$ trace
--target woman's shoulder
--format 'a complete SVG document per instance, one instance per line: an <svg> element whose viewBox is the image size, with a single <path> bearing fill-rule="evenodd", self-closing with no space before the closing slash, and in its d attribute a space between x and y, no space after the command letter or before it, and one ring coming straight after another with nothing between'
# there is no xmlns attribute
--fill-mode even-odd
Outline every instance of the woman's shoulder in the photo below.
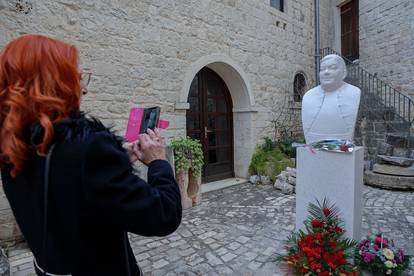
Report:
<svg viewBox="0 0 414 276"><path fill-rule="evenodd" d="M105 126L100 120L90 115L82 113L71 114L69 118L58 122L54 124L54 143L74 143L89 144L91 140L102 139L109 140L116 144L121 148L122 148L123 139L115 134L110 127ZM31 127L31 143L36 144L40 143L42 141L44 133L43 128L39 125L35 125Z"/></svg>

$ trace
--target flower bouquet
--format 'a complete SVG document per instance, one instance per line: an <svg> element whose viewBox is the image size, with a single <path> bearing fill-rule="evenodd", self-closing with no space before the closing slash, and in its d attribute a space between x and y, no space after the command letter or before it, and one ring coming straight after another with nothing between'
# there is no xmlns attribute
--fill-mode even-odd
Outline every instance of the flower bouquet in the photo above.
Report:
<svg viewBox="0 0 414 276"><path fill-rule="evenodd" d="M394 242L386 238L381 234L377 234L369 237L361 241L357 247L357 253L355 259L357 265L363 270L375 273L375 275L401 275L409 266L410 260L410 256L405 255L403 250L394 246Z"/></svg>
<svg viewBox="0 0 414 276"><path fill-rule="evenodd" d="M348 262L353 256L357 242L344 237L345 231L343 227L343 223L338 216L338 209L334 206L329 206L326 198L321 205L318 200L317 205L310 203L308 210L310 214L309 218L305 222L305 232L300 229L298 233L294 233L288 238L287 247L287 254L279 256L278 260L287 264L293 275L322 276L336 275L343 276L358 275L357 268Z"/></svg>
<svg viewBox="0 0 414 276"><path fill-rule="evenodd" d="M311 147L315 149L327 151L339 152L343 152L348 153L353 152L355 145L351 142L347 140L323 140L311 144Z"/></svg>

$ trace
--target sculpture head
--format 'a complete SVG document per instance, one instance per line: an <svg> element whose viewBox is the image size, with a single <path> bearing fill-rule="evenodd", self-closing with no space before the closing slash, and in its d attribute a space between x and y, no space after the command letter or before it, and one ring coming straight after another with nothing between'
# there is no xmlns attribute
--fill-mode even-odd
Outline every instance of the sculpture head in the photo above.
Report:
<svg viewBox="0 0 414 276"><path fill-rule="evenodd" d="M336 90L341 87L345 78L347 74L346 65L344 61L340 56L336 55L327 55L321 60L320 73L320 80L321 86L324 91L331 92Z"/></svg>

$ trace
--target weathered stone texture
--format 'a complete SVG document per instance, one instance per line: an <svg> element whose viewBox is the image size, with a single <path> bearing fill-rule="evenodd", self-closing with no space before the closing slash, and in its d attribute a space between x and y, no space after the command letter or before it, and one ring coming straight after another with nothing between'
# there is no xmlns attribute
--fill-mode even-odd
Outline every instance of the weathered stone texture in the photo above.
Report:
<svg viewBox="0 0 414 276"><path fill-rule="evenodd" d="M381 0L376 1L366 0L360 0L360 61L362 66L372 73L376 73L378 77L384 80L395 88L414 97L414 50L413 46L414 36L414 2L411 0L397 0L393 1Z"/></svg>
<svg viewBox="0 0 414 276"><path fill-rule="evenodd" d="M185 81L185 77L194 63L207 56L218 54L230 59L241 68L250 85L255 103L254 109L235 116L235 127L249 127L251 131L240 137L235 137L236 156L235 161L235 171L246 172L254 146L260 137L273 134L271 121L286 96L293 97L293 80L296 72L301 71L306 75L310 87L313 83L314 50L313 9L312 1L287 0L287 11L283 13L271 7L268 1L219 0L133 1L64 0L60 1L33 0L21 1L28 5L18 10L15 5L18 1L0 1L0 49L13 39L23 34L38 33L64 40L77 46L80 51L81 67L93 73L88 95L83 98L82 108L113 126L120 135L124 133L130 107L134 105L152 106L161 105L163 118L171 121L170 128L163 132L167 139L185 135L186 129L185 110L174 108L183 105L179 100Z"/></svg>
<svg viewBox="0 0 414 276"><path fill-rule="evenodd" d="M94 73L89 89L90 93L84 99L83 108L114 125L117 130L123 132L128 114L127 110L134 104L149 105L162 105L163 116L172 121L171 128L165 133L169 138L185 132L184 112L176 112L173 106L183 85L183 78L189 67L193 62L204 56L216 53L225 54L240 65L246 73L252 85L255 100L257 105L264 107L262 112L266 118L271 110L279 105L281 97L275 95L291 94L294 73L303 70L312 83L313 49L313 5L299 1L287 1L287 13L282 13L271 7L267 1L252 2L246 1L145 1L73 1L68 0L59 2L47 1L28 1L34 6L29 14L19 13L10 7L5 7L0 10L2 21L0 47L19 35L27 33L42 33L65 40L79 47L81 54L81 67L89 69Z"/></svg>

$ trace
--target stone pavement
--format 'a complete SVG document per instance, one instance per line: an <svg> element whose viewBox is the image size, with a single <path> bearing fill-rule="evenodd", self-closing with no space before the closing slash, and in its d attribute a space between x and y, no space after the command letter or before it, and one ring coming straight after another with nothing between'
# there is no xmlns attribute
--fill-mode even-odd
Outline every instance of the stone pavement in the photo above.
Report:
<svg viewBox="0 0 414 276"><path fill-rule="evenodd" d="M182 224L174 234L163 238L148 238L130 235L131 244L139 263L146 275L283 275L283 269L274 262L277 254L281 252L285 240L294 227L295 207L295 195L283 195L271 186L254 186L250 184L243 184L225 189L211 192L204 194L203 202L201 206L185 211ZM410 254L414 254L414 193L406 192L394 192L365 187L364 192L365 206L363 216L363 235L367 234L369 229L383 232L393 239ZM32 272L30 252L23 250L12 252L12 267L13 275L28 275ZM414 275L413 270L407 275Z"/></svg>

